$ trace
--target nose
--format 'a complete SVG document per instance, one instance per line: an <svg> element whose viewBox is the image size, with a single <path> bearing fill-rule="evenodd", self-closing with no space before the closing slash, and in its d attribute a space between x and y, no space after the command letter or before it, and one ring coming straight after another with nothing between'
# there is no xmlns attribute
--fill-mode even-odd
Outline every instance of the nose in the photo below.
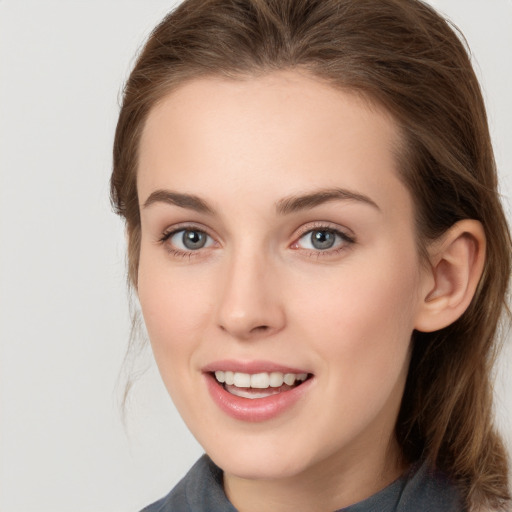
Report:
<svg viewBox="0 0 512 512"><path fill-rule="evenodd" d="M246 340L269 336L282 330L286 322L277 269L269 260L259 255L245 253L234 256L226 264L226 269L222 276L221 293L218 300L218 326L233 337L240 340Z"/></svg>

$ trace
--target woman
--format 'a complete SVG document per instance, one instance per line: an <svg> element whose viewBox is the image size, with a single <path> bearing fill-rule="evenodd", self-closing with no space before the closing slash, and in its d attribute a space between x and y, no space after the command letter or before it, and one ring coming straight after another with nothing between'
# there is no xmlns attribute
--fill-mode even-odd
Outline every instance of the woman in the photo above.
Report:
<svg viewBox="0 0 512 512"><path fill-rule="evenodd" d="M158 368L177 409L207 454L169 495L146 510L349 510L506 510L510 504L506 453L492 423L491 363L510 273L510 236L497 193L496 173L482 98L467 52L449 25L427 5L415 0L194 0L184 2L153 31L126 84L115 140L111 198L128 226L130 280L137 292Z"/></svg>

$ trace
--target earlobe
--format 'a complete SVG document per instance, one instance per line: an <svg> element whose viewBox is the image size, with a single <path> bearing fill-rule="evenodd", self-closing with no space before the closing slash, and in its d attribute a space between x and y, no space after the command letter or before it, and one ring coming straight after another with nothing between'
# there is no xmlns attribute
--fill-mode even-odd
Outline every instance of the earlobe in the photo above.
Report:
<svg viewBox="0 0 512 512"><path fill-rule="evenodd" d="M424 277L424 282L428 283L423 293L416 320L415 329L424 332L431 332L444 328L458 319L468 307L476 291L484 267L486 242L484 230L479 221L466 219L458 222L429 247L430 272Z"/></svg>

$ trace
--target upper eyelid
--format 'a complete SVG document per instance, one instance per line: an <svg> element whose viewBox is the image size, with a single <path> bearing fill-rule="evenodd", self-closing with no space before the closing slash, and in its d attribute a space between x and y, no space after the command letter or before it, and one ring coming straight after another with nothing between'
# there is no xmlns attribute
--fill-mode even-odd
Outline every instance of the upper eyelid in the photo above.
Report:
<svg viewBox="0 0 512 512"><path fill-rule="evenodd" d="M306 237L310 233L317 231L329 231L341 240L342 245L353 244L357 241L352 237L339 230L331 229L327 229L321 230L323 229L316 229L312 229L307 231L300 236L296 238L292 245L293 246L297 246L302 239ZM329 248L321 251L326 253L330 251L335 249ZM307 248L303 248L307 250L312 250Z"/></svg>
<svg viewBox="0 0 512 512"><path fill-rule="evenodd" d="M207 227L204 226L198 223L183 222L185 223L179 223L168 227L164 229L161 233L160 239L167 238L181 231L194 231L194 230L202 232L213 238L215 238Z"/></svg>
<svg viewBox="0 0 512 512"><path fill-rule="evenodd" d="M305 224L299 228L296 232L297 234L295 235L296 239L301 237L311 231L320 230L324 229L333 231L350 238L351 239L355 239L355 233L350 229L345 226L342 226L336 223L331 222L327 221L313 221L313 222Z"/></svg>

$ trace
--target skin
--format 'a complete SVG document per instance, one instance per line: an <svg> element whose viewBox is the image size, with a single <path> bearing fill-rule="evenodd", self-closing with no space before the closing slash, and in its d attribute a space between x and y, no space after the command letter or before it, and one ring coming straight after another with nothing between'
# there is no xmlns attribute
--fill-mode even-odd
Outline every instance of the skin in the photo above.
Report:
<svg viewBox="0 0 512 512"><path fill-rule="evenodd" d="M187 83L167 96L150 113L141 140L138 179L142 232L138 285L139 298L156 361L165 384L186 424L216 464L223 468L226 494L238 510L310 511L335 510L366 498L395 480L404 470L393 433L409 363L411 334L420 318L424 322L424 299L433 286L433 278L421 264L416 245L412 196L399 179L394 149L400 138L391 116L350 92L336 90L296 70L241 80L203 78ZM202 367L220 359L243 361L264 360L307 370L313 377L308 389L295 404L276 417L262 422L239 421L220 410L207 391ZM353 195L283 212L290 198L326 190L343 189ZM206 232L209 240L203 249L183 251L179 234L162 242L165 233L186 228ZM330 250L312 248L307 232L328 228L342 233ZM208 208L202 211L195 205L158 200L154 193L162 190L199 197Z"/></svg>

